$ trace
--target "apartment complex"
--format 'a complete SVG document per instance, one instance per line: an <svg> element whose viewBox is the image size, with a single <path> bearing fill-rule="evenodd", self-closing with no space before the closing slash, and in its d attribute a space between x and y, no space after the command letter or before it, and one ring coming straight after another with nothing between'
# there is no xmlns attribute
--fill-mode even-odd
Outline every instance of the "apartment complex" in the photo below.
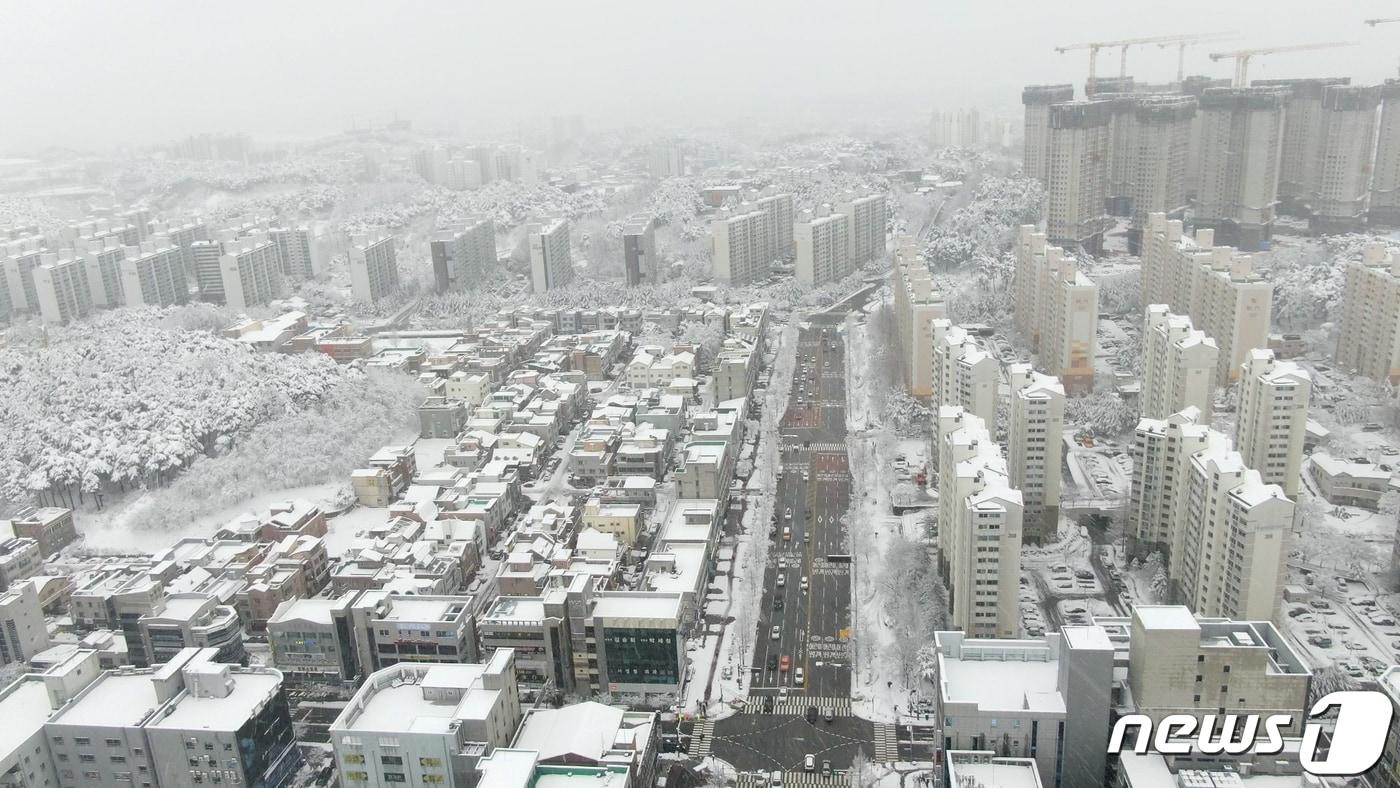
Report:
<svg viewBox="0 0 1400 788"><path fill-rule="evenodd" d="M843 213L832 213L825 209L819 216L806 211L793 228L794 245L796 250L795 267L795 278L799 284L809 287L817 287L842 279L853 270L856 262L851 255L853 245L850 239L853 229L850 215Z"/></svg>
<svg viewBox="0 0 1400 788"><path fill-rule="evenodd" d="M1217 351L1216 385L1226 386L1238 379L1241 366L1249 350L1267 346L1271 316L1273 284L1253 270L1252 258L1230 247L1214 245L1215 231L1201 228L1192 239L1183 235L1181 222L1167 219L1163 214L1151 214L1143 240L1142 265L1143 304L1166 304L1172 312L1189 317L1193 326L1215 340Z"/></svg>
<svg viewBox="0 0 1400 788"><path fill-rule="evenodd" d="M1241 371L1235 442L1246 465L1259 471L1263 482L1279 485L1290 498L1298 494L1311 389L1311 375L1294 361L1276 360L1273 350L1255 348L1249 351Z"/></svg>
<svg viewBox="0 0 1400 788"><path fill-rule="evenodd" d="M661 262L658 256L655 235L655 220L649 216L635 216L628 219L622 226L623 261L626 283L630 288L643 284L655 284L660 280Z"/></svg>
<svg viewBox="0 0 1400 788"><path fill-rule="evenodd" d="M145 243L140 247L127 247L123 259L119 261L120 279L120 290L125 304L135 306L167 306L186 303L190 295L186 277L187 264L185 250L173 245L162 244L158 240Z"/></svg>
<svg viewBox="0 0 1400 788"><path fill-rule="evenodd" d="M1111 143L1112 112L1108 102L1088 101L1071 101L1050 106L1047 152L1046 211L1046 234L1051 242L1072 250L1084 250L1096 255L1101 249L1103 237L1108 221L1106 210Z"/></svg>
<svg viewBox="0 0 1400 788"><path fill-rule="evenodd" d="M932 363L932 320L946 317L946 304L942 295L937 289L927 267L917 256L912 239L907 236L897 238L894 260L890 275L890 288L893 294L893 312L897 345L905 385L913 396L931 396L933 392ZM1015 313L1019 321L1021 312Z"/></svg>
<svg viewBox="0 0 1400 788"><path fill-rule="evenodd" d="M1214 340L1194 328L1189 317L1170 313L1166 304L1152 304L1147 307L1143 343L1144 367L1140 399L1141 415L1146 418L1163 419L1188 407L1193 407L1208 419L1213 409L1215 392L1215 377L1218 364L1218 350Z"/></svg>
<svg viewBox="0 0 1400 788"><path fill-rule="evenodd" d="M1207 88L1200 99L1201 120L1198 188L1194 211L1195 227L1214 229L1222 239L1245 250L1257 250L1271 238L1280 176L1280 162L1284 137L1287 92L1274 88Z"/></svg>
<svg viewBox="0 0 1400 788"><path fill-rule="evenodd" d="M45 253L41 258L41 262L31 270L37 299L38 310L43 321L48 324L63 324L90 315L95 308L88 276L88 268L83 259L73 255L60 260L57 254Z"/></svg>
<svg viewBox="0 0 1400 788"><path fill-rule="evenodd" d="M885 196L881 194L858 196L852 193L846 195L836 203L835 212L848 217L848 258L852 269L858 268L867 262L883 257L886 250L885 240L888 211Z"/></svg>
<svg viewBox="0 0 1400 788"><path fill-rule="evenodd" d="M1168 551L1168 572L1175 594L1201 615L1263 620L1271 618L1282 590L1285 560L1294 507L1279 485L1265 483L1258 471L1248 467L1227 436L1199 423L1200 413L1189 409L1163 420L1143 418L1135 433L1129 532L1139 549L1149 546Z"/></svg>
<svg viewBox="0 0 1400 788"><path fill-rule="evenodd" d="M978 339L962 326L953 326L947 319L934 319L931 326L932 340L932 403L935 408L945 405L959 406L969 413L982 419L984 423L995 425L996 419L1000 370L998 359L985 349Z"/></svg>
<svg viewBox="0 0 1400 788"><path fill-rule="evenodd" d="M1023 542L1035 544L1052 541L1057 538L1058 529L1065 400L1065 391L1057 378L1035 372L1028 363L1010 364L1006 369L1010 392L1010 410L1007 460L1012 487L1020 491L1023 499Z"/></svg>
<svg viewBox="0 0 1400 788"><path fill-rule="evenodd" d="M948 583L952 624L971 637L1012 637L1020 632L1020 614L1016 597L1004 591L1018 586L1021 566L1023 503L1021 492L1012 487L1005 460L982 419L956 406L939 407L936 438L939 452L939 548Z"/></svg>
<svg viewBox="0 0 1400 788"><path fill-rule="evenodd" d="M1051 105L1073 101L1074 89L1071 84L1027 86L1023 89L1022 100L1025 107L1023 169L1026 175L1038 179L1043 185L1049 177L1049 150L1051 130Z"/></svg>
<svg viewBox="0 0 1400 788"><path fill-rule="evenodd" d="M1372 242L1365 247L1361 261L1351 261L1346 266L1342 304L1343 313L1335 358L1337 364L1358 374L1380 381L1400 382L1400 257L1380 242Z"/></svg>
<svg viewBox="0 0 1400 788"><path fill-rule="evenodd" d="M1149 214L1160 212L1179 219L1187 204L1186 182L1192 129L1198 112L1198 100L1192 96L1148 96L1136 97L1132 118L1132 133L1128 142L1131 152L1127 164L1130 173L1126 190L1130 201L1129 212L1132 218L1131 245L1130 252L1138 252L1141 235Z"/></svg>
<svg viewBox="0 0 1400 788"><path fill-rule="evenodd" d="M498 262L495 240L495 224L489 217L470 217L455 225L435 232L430 240L430 255L433 267L435 287L438 292L477 289L487 273L495 270Z"/></svg>
<svg viewBox="0 0 1400 788"><path fill-rule="evenodd" d="M570 225L566 218L556 218L540 224L532 224L527 227L531 282L534 293L543 293L569 284L574 279L574 271L571 248Z"/></svg>
<svg viewBox="0 0 1400 788"><path fill-rule="evenodd" d="M360 301L375 302L397 291L400 283L394 236L382 235L377 237L360 236L355 239L349 251L349 263L353 296Z"/></svg>
<svg viewBox="0 0 1400 788"><path fill-rule="evenodd" d="M223 244L218 263L224 301L231 310L244 311L250 306L264 305L286 294L278 249L275 244L264 239L246 236L232 242Z"/></svg>
<svg viewBox="0 0 1400 788"><path fill-rule="evenodd" d="M1281 143L1281 149L1278 197L1287 210L1300 212L1309 199L1314 196L1321 177L1327 111L1324 107L1325 95L1329 87L1347 87L1351 79L1342 77L1318 78L1257 79L1251 82L1253 88L1278 91L1284 98L1287 119Z"/></svg>
<svg viewBox="0 0 1400 788"><path fill-rule="evenodd" d="M1364 228L1367 221L1376 138L1377 111L1382 93L1378 87L1334 85L1324 88L1322 100L1321 149L1313 170L1315 180L1308 191L1310 230L1319 233L1355 232ZM1291 107L1288 113L1290 124L1293 114Z"/></svg>
<svg viewBox="0 0 1400 788"><path fill-rule="evenodd" d="M737 212L726 209L721 216L712 222L711 229L713 244L713 272L717 279L730 285L741 285L763 280L768 278L773 260L771 247L767 243L768 233L766 226L769 217L765 212L753 209L746 204Z"/></svg>
<svg viewBox="0 0 1400 788"><path fill-rule="evenodd" d="M1068 393L1074 394L1092 391L1098 312L1098 287L1092 280L1078 270L1074 259L1057 246L1047 245L1045 234L1037 233L1033 224L1019 227L1015 251L1015 275L1013 285L1014 314L1017 328L1030 342L1037 355L1038 364L1046 373L1059 377Z"/></svg>
<svg viewBox="0 0 1400 788"><path fill-rule="evenodd" d="M291 281L306 281L314 278L321 268L317 253L317 238L315 233L310 227L303 226L294 228L282 227L270 227L266 232L268 239L278 247L282 265L282 275Z"/></svg>

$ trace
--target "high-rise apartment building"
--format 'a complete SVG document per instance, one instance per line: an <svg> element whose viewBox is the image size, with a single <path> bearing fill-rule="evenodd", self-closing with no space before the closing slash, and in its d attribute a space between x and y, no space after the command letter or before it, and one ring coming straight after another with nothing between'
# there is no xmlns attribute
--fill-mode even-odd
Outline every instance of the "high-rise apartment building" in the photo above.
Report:
<svg viewBox="0 0 1400 788"><path fill-rule="evenodd" d="M1273 284L1253 270L1252 258L1230 247L1214 245L1214 230L1198 229L1194 238L1183 235L1181 221L1168 221L1163 214L1151 214L1143 240L1142 267L1143 304L1167 304L1172 312L1188 316L1194 326L1215 340L1218 351L1216 385L1225 386L1236 380L1247 352L1252 348L1267 347L1272 305Z"/></svg>
<svg viewBox="0 0 1400 788"><path fill-rule="evenodd" d="M219 269L225 303L234 311L241 311L252 305L264 305L286 294L281 269L280 255L276 245L262 237L253 234L222 245L224 252L220 258Z"/></svg>
<svg viewBox="0 0 1400 788"><path fill-rule="evenodd" d="M792 260L794 253L794 224L796 216L794 195L787 193L770 193L752 200L755 208L764 214L762 245L763 254L771 261L780 261Z"/></svg>
<svg viewBox="0 0 1400 788"><path fill-rule="evenodd" d="M1400 80L1388 78L1380 88L1381 109L1372 177L1369 210L1369 219L1372 224L1387 226L1400 225Z"/></svg>
<svg viewBox="0 0 1400 788"><path fill-rule="evenodd" d="M1187 204L1186 177L1192 127L1197 115L1198 103L1193 96L1164 95L1138 97L1133 112L1133 134L1129 142L1132 151L1127 191L1132 221L1129 238L1131 253L1138 253L1148 214L1160 212L1179 219Z"/></svg>
<svg viewBox="0 0 1400 788"><path fill-rule="evenodd" d="M1200 413L1190 408L1165 420L1143 419L1135 434L1129 532L1137 550L1164 549L1168 552L1168 573L1175 594L1200 615L1255 619L1271 618L1281 595L1288 536L1292 527L1293 503L1278 485L1265 483L1258 472L1248 467L1227 436L1199 423Z"/></svg>
<svg viewBox="0 0 1400 788"><path fill-rule="evenodd" d="M1339 366L1378 381L1400 382L1400 256L1389 250L1383 243L1375 242L1364 247L1362 260L1349 262L1346 267L1343 293L1341 326L1334 359Z"/></svg>
<svg viewBox="0 0 1400 788"><path fill-rule="evenodd" d="M168 222L157 223L154 235L166 235L169 244L179 247L183 251L185 264L185 276L187 282L196 280L195 265L191 245L196 242L209 240L209 232L207 224L203 221L197 218L179 224Z"/></svg>
<svg viewBox="0 0 1400 788"><path fill-rule="evenodd" d="M1065 391L1057 378L1036 373L1028 363L1014 363L1006 369L1010 392L1010 414L1008 428L1008 464L1011 486L1021 492L1023 500L1023 541L1036 544L1056 540L1058 531L1065 397Z"/></svg>
<svg viewBox="0 0 1400 788"><path fill-rule="evenodd" d="M1109 150L1105 196L1107 214L1114 216L1131 216L1131 203L1134 151L1133 141L1136 136L1136 120L1135 109L1140 97L1130 93L1093 94L1094 102L1105 107L1109 116Z"/></svg>
<svg viewBox="0 0 1400 788"><path fill-rule="evenodd" d="M949 599L952 625L972 637L1010 638L1020 633L1020 617L1017 599L1005 590L1018 587L1021 564L1023 502L1021 493L1012 487L1005 460L982 419L954 406L940 407L937 418L939 456L939 531L940 553L949 583Z"/></svg>
<svg viewBox="0 0 1400 788"><path fill-rule="evenodd" d="M1106 208L1111 145L1112 102L1074 101L1050 106L1046 174L1046 233L1051 242L1073 250L1083 249L1096 254L1101 250L1103 234L1108 223Z"/></svg>
<svg viewBox="0 0 1400 788"><path fill-rule="evenodd" d="M764 212L752 209L752 205L744 204L734 211L726 209L711 225L713 248L713 273L716 279L727 284L742 285L764 280L769 276L773 260L768 254L768 247L765 240L767 216Z"/></svg>
<svg viewBox="0 0 1400 788"><path fill-rule="evenodd" d="M17 582L0 595L0 667L15 662L26 662L40 652L48 648L50 643L45 619L35 583L31 582Z"/></svg>
<svg viewBox="0 0 1400 788"><path fill-rule="evenodd" d="M1191 121L1190 126L1185 178L1185 191L1188 196L1196 195L1199 187L1200 159L1203 112L1197 111ZM1184 77L1179 87L1181 93L1195 98L1198 104L1206 89L1214 87L1230 87L1232 80L1195 75Z"/></svg>
<svg viewBox="0 0 1400 788"><path fill-rule="evenodd" d="M83 259L69 250L61 260L58 254L46 253L42 255L40 264L33 269L32 274L38 302L38 309L43 321L49 324L63 324L90 315L95 309L88 277L88 269Z"/></svg>
<svg viewBox="0 0 1400 788"><path fill-rule="evenodd" d="M537 294L568 285L575 278L571 253L570 225L567 219L555 218L543 223L527 226L532 289Z"/></svg>
<svg viewBox="0 0 1400 788"><path fill-rule="evenodd" d="M909 393L915 396L930 396L933 391L932 368L932 320L946 316L946 306L943 296L936 288L926 265L918 258L913 239L907 236L900 236L895 243L894 263L890 275L897 350L900 356L902 374Z"/></svg>
<svg viewBox="0 0 1400 788"><path fill-rule="evenodd" d="M1023 170L1026 175L1037 179L1044 185L1047 181L1049 173L1050 109L1052 105L1073 101L1074 87L1068 84L1027 86L1023 89L1022 99L1025 109Z"/></svg>
<svg viewBox="0 0 1400 788"><path fill-rule="evenodd" d="M381 235L376 237L361 236L355 239L349 251L349 262L353 295L358 301L375 302L397 291L399 286L399 274L394 236Z"/></svg>
<svg viewBox="0 0 1400 788"><path fill-rule="evenodd" d="M120 264L127 253L115 237L92 242L87 239L77 239L74 250L84 261L94 304L100 307L114 307L125 303L125 298Z"/></svg>
<svg viewBox="0 0 1400 788"><path fill-rule="evenodd" d="M931 326L933 359L932 378L933 383L932 402L935 408L946 405L959 406L969 413L982 419L986 424L996 425L997 391L1000 380L999 362L979 341L962 326L954 326L946 319L934 319Z"/></svg>
<svg viewBox="0 0 1400 788"><path fill-rule="evenodd" d="M815 216L806 211L793 228L796 252L795 267L795 277L798 284L808 287L818 287L842 279L854 269L855 261L850 257L851 245L849 239L852 229L849 215L842 213L832 213L824 206L820 214Z"/></svg>
<svg viewBox="0 0 1400 788"><path fill-rule="evenodd" d="M1366 224L1372 178L1372 168L1375 152L1377 112L1381 95L1380 88L1342 85L1326 87L1323 93L1320 160L1314 169L1316 183L1308 195L1310 210L1310 230L1320 233L1354 232L1363 229Z"/></svg>
<svg viewBox="0 0 1400 788"><path fill-rule="evenodd" d="M185 277L186 267L186 257L185 250L164 241L160 235L139 247L126 247L123 258L120 262L120 288L125 304L132 306L167 306L186 303L190 297Z"/></svg>
<svg viewBox="0 0 1400 788"><path fill-rule="evenodd" d="M193 241L187 248L187 262L192 268L192 280L196 285L200 300L219 304L226 303L220 266L223 253L223 244L221 240L211 239L203 241Z"/></svg>
<svg viewBox="0 0 1400 788"><path fill-rule="evenodd" d="M660 281L661 264L657 252L655 237L655 220L649 216L635 216L628 219L622 227L622 237L625 279L628 286L633 287L643 284L654 284Z"/></svg>
<svg viewBox="0 0 1400 788"><path fill-rule="evenodd" d="M1047 373L1060 378L1067 392L1080 393L1092 391L1098 310L1098 288L1094 282L1078 270L1074 260L1059 247L1047 244L1045 235L1036 231L1032 224L1019 227L1015 253L1015 275L1013 285L1013 302L1017 327L1030 341L1037 354L1038 365Z"/></svg>
<svg viewBox="0 0 1400 788"><path fill-rule="evenodd" d="M1195 407L1207 420L1213 410L1218 353L1215 341L1193 326L1189 317L1170 313L1166 304L1150 304L1146 311L1143 346L1144 366L1140 397L1141 415L1146 418L1163 419L1188 407Z"/></svg>
<svg viewBox="0 0 1400 788"><path fill-rule="evenodd" d="M1287 93L1277 88L1207 88L1200 99L1201 133L1197 196L1193 211L1195 227L1216 229L1222 239L1246 250L1257 250L1271 238L1278 190Z"/></svg>
<svg viewBox="0 0 1400 788"><path fill-rule="evenodd" d="M302 226L293 228L279 227L270 228L266 232L268 239L277 245L281 261L283 277L291 281L306 281L315 277L320 267L316 254L316 245L317 241L314 231L310 227Z"/></svg>
<svg viewBox="0 0 1400 788"><path fill-rule="evenodd" d="M847 216L849 227L848 236L850 266L853 270L872 260L882 258L886 252L885 236L888 213L885 196L881 194L858 196L849 193L835 205L835 212Z"/></svg>
<svg viewBox="0 0 1400 788"><path fill-rule="evenodd" d="M1253 88L1278 91L1284 96L1286 110L1286 122L1282 136L1277 195L1284 212L1302 214L1304 207L1315 192L1321 179L1319 170L1323 163L1325 115L1324 94L1330 86L1348 86L1350 78L1291 78L1254 80L1250 83Z"/></svg>
<svg viewBox="0 0 1400 788"><path fill-rule="evenodd" d="M17 243L11 245L6 254L0 256L0 273L4 279L4 287L9 293L8 303L0 305L8 308L9 314L37 312L39 308L38 295L35 283L34 270L41 264L43 253L36 244Z"/></svg>
<svg viewBox="0 0 1400 788"><path fill-rule="evenodd" d="M1295 362L1275 359L1273 351L1265 348L1249 350L1241 371L1237 427L1235 442L1246 465L1259 471L1264 482L1279 485L1287 496L1294 497L1298 494L1311 388L1311 375Z"/></svg>
<svg viewBox="0 0 1400 788"><path fill-rule="evenodd" d="M477 216L438 231L430 238L430 254L433 266L435 287L438 292L476 289L482 282L484 276L498 265L494 221L487 217Z"/></svg>

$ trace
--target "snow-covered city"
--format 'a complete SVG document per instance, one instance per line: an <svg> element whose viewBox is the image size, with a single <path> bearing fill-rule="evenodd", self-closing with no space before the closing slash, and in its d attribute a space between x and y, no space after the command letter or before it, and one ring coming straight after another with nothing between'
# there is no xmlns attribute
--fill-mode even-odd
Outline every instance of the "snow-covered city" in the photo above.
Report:
<svg viewBox="0 0 1400 788"><path fill-rule="evenodd" d="M1100 0L1051 11L1025 2L952 9L897 0L889 17L790 1L699 9L640 4L293 4L198 8L151 0L106 8L63 0L8 8L0 76L0 418L0 788L409 786L491 788L1400 788L1400 78L1400 23L1380 0L1228 6L1183 0L1171 25L1134 21Z"/></svg>

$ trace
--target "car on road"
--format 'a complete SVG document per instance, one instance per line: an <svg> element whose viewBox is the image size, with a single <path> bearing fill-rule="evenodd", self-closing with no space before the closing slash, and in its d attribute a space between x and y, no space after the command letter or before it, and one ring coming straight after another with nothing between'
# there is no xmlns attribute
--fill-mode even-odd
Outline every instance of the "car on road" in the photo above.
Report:
<svg viewBox="0 0 1400 788"><path fill-rule="evenodd" d="M774 709L774 698L770 695L765 695L763 698L763 713L772 713Z"/></svg>
<svg viewBox="0 0 1400 788"><path fill-rule="evenodd" d="M801 577L800 586L801 590L806 591L808 588L808 578L805 576Z"/></svg>
<svg viewBox="0 0 1400 788"><path fill-rule="evenodd" d="M792 534L792 530L790 526L784 526L783 531L783 538L787 541L791 541Z"/></svg>
<svg viewBox="0 0 1400 788"><path fill-rule="evenodd" d="M785 518L790 520L792 517L792 510L790 506L785 509Z"/></svg>
<svg viewBox="0 0 1400 788"><path fill-rule="evenodd" d="M829 706L825 708L824 716L826 723L832 723L834 720L834 711L832 707ZM829 767L829 761L828 764Z"/></svg>
<svg viewBox="0 0 1400 788"><path fill-rule="evenodd" d="M769 670L776 670L778 667L779 657L775 654L770 654L767 659L767 666Z"/></svg>
<svg viewBox="0 0 1400 788"><path fill-rule="evenodd" d="M787 655L782 655L780 662L780 672L787 672L791 664L791 658Z"/></svg>
<svg viewBox="0 0 1400 788"><path fill-rule="evenodd" d="M808 706L805 713L805 718L807 722L814 724L817 722L819 712L817 706Z"/></svg>
<svg viewBox="0 0 1400 788"><path fill-rule="evenodd" d="M779 626L775 625L771 629L771 639L775 640L779 640L781 637L781 630Z"/></svg>
<svg viewBox="0 0 1400 788"><path fill-rule="evenodd" d="M783 777L781 771L776 770L771 773L768 784L770 788L783 788Z"/></svg>
<svg viewBox="0 0 1400 788"><path fill-rule="evenodd" d="M775 596L773 604L773 609L776 611L780 611L784 609L784 598L781 596Z"/></svg>
<svg viewBox="0 0 1400 788"><path fill-rule="evenodd" d="M809 474L805 469L802 473L802 480L805 482L809 480Z"/></svg>
<svg viewBox="0 0 1400 788"><path fill-rule="evenodd" d="M803 767L805 771L810 772L815 771L816 766L815 757L812 753L805 754Z"/></svg>
<svg viewBox="0 0 1400 788"><path fill-rule="evenodd" d="M832 774L832 768L830 760L822 760L821 774L826 777L830 777Z"/></svg>
<svg viewBox="0 0 1400 788"><path fill-rule="evenodd" d="M794 669L794 684L800 686L805 685L805 678L804 667L799 666Z"/></svg>
<svg viewBox="0 0 1400 788"><path fill-rule="evenodd" d="M784 572L780 572L777 576L776 587L780 589L784 588L786 583L786 576Z"/></svg>

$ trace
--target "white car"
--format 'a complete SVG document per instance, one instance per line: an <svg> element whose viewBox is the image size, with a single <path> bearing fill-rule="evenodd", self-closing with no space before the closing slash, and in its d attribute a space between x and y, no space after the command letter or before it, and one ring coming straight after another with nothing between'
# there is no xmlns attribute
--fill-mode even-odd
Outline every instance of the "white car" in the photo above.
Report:
<svg viewBox="0 0 1400 788"><path fill-rule="evenodd" d="M809 753L805 755L804 759L803 770L809 772L814 771L816 767L815 762L815 756Z"/></svg>
<svg viewBox="0 0 1400 788"><path fill-rule="evenodd" d="M775 640L779 640L781 637L781 631L779 626L775 625L771 629L771 639Z"/></svg>

